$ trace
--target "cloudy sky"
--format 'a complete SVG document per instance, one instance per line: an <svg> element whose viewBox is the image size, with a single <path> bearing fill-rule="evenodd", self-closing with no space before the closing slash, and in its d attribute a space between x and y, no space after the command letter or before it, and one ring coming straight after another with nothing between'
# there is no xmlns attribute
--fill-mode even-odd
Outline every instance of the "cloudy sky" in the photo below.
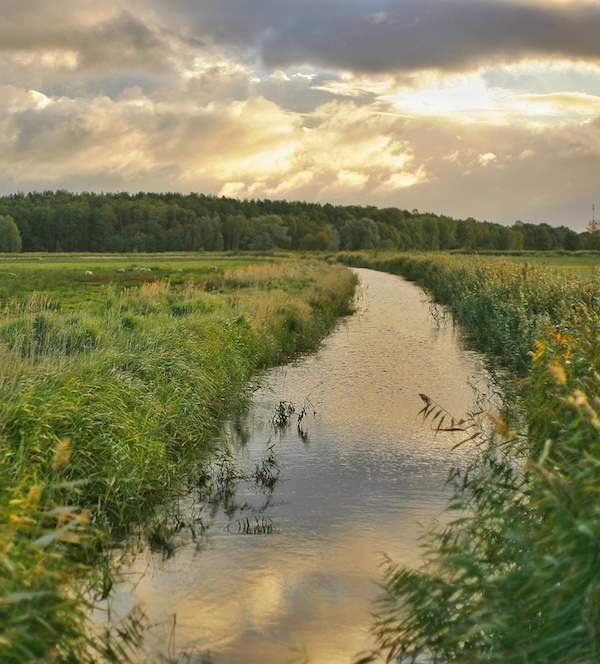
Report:
<svg viewBox="0 0 600 664"><path fill-rule="evenodd" d="M0 0L0 193L65 188L74 191L193 191L246 198L280 198L399 207L512 224L516 220L565 224L582 231L591 217L592 203L600 204L600 0L103 0Z"/></svg>

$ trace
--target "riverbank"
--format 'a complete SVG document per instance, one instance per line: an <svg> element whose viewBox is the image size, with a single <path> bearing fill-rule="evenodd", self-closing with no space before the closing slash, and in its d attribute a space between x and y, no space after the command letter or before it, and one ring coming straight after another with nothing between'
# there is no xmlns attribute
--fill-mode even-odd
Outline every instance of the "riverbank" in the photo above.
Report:
<svg viewBox="0 0 600 664"><path fill-rule="evenodd" d="M485 351L491 363L503 368L507 411L490 435L474 422L463 424L465 445L477 446L480 451L466 472L454 475L454 495L449 508L457 516L449 526L432 530L426 539L426 563L416 571L391 564L386 572L378 620L375 629L380 644L377 652L360 660L365 663L384 653L392 659L420 655L439 662L492 663L596 662L600 656L596 635L600 624L600 503L597 495L600 484L600 283L595 279L580 279L538 267L473 257L406 255L380 257L350 254L337 256L341 262L399 274L422 285L437 303L445 305L476 348ZM426 403L425 416L435 416L435 409Z"/></svg>
<svg viewBox="0 0 600 664"><path fill-rule="evenodd" d="M317 351L266 372L245 411L228 425L214 473L223 479L212 496L194 488L183 495L177 509L169 509L154 529L132 538L120 579L98 613L98 625L129 615L135 608L145 614L144 649L132 661L145 664L167 654L176 662L204 658L216 664L274 664L298 659L323 664L348 664L356 653L373 645L369 633L373 603L378 594L383 554L416 566L421 560L417 524L440 518L450 493L443 488L450 464L463 464L463 449L454 450L451 434L435 436L417 415L422 403L418 393L426 392L461 418L473 409L473 383L484 391L489 383L479 354L463 349L461 338L450 325L436 325L418 286L396 276L370 270L357 270L359 285L356 312L335 328ZM272 468L265 484L264 461Z"/></svg>
<svg viewBox="0 0 600 664"><path fill-rule="evenodd" d="M7 303L0 324L0 446L1 452L0 549L0 659L5 663L35 661L115 661L120 645L116 639L90 641L86 636L83 595L102 597L111 591L111 570L106 568L91 576L93 588L76 588L69 580L87 571L116 534L146 518L155 506L179 490L210 450L213 436L256 372L315 347L340 316L350 312L356 278L342 268L296 261L278 261L212 275L203 281L175 286L163 279L127 289L108 284L91 302L81 301L78 310L58 311L50 297L36 294Z"/></svg>

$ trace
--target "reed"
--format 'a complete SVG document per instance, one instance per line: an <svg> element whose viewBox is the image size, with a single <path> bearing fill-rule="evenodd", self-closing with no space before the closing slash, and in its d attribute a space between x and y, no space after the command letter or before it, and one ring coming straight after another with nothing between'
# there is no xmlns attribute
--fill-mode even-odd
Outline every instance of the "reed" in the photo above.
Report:
<svg viewBox="0 0 600 664"><path fill-rule="evenodd" d="M568 664L600 661L600 498L600 287L597 280L579 279L537 267L513 265L505 261L443 256L423 257L406 255L379 259L360 258L361 264L401 274L422 284L437 301L446 305L474 343L504 368L505 411L492 430L478 421L460 422L460 433L477 452L466 468L453 470L451 477L454 494L448 508L454 517L448 526L431 529L424 538L424 563L420 569L407 569L387 561L375 630L380 648L356 659L367 663L383 656L389 661L422 661L468 663ZM437 428L442 417L439 406L429 403L423 412Z"/></svg>
<svg viewBox="0 0 600 664"><path fill-rule="evenodd" d="M239 271L229 283L226 276L176 287L163 280L128 289L113 285L103 286L102 296L69 313L55 309L50 298L30 295L8 304L0 318L0 571L0 659L3 663L127 661L125 645L88 636L84 609L89 598L109 593L111 569L92 574L103 550L128 528L147 519L152 510L179 490L213 450L212 440L221 422L243 395L250 378L263 368L314 347L339 316L350 311L355 280L347 270L289 262L247 275ZM136 639L135 630L121 636Z"/></svg>

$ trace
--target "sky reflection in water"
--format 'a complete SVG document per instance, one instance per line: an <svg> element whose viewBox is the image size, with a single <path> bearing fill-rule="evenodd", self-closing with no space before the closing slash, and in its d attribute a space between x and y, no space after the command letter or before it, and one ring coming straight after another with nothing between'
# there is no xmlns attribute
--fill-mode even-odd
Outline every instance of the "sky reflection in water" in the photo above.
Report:
<svg viewBox="0 0 600 664"><path fill-rule="evenodd" d="M149 635L149 645L167 650L169 616L177 615L171 652L187 647L210 653L214 664L347 663L370 643L368 633L384 553L411 566L419 564L418 536L433 519L440 516L448 495L443 489L450 465L460 463L461 450L452 452L453 439L437 435L417 415L423 404L418 393L428 394L457 418L465 416L473 404L472 381L484 388L487 379L477 355L463 349L451 325L436 327L420 288L395 276L366 270L357 270L363 285L359 311L339 326L316 354L268 372L245 425L252 434L243 447L233 442L239 463L249 467L263 457L270 440L282 470L268 507L262 510L267 497L247 482L238 487L237 503L248 507L230 518L220 510L208 530L202 548L190 539L169 560L145 551L132 563L112 605L120 615L140 602L153 623L160 623ZM312 405L305 420L306 441L298 436L294 419L288 429L275 430L270 421L280 401L293 402L298 412L305 403ZM250 521L268 519L276 529L272 534L239 534L234 520L247 516Z"/></svg>

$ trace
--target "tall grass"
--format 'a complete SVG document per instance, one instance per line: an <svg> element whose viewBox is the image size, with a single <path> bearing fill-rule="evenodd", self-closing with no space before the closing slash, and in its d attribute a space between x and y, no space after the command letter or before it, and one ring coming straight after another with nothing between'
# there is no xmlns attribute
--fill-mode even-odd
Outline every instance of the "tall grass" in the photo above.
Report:
<svg viewBox="0 0 600 664"><path fill-rule="evenodd" d="M362 264L405 275L422 283L437 300L445 304L476 345L508 369L506 414L492 433L472 421L467 442L479 450L468 468L452 473L454 495L448 509L456 515L448 526L431 530L424 541L425 562L419 570L409 569L390 563L385 571L384 588L375 629L380 646L377 652L364 656L365 663L383 655L388 661L411 661L416 656L424 661L470 663L567 664L600 662L600 286L597 281L579 280L539 268L512 265L501 261L451 257L402 256L384 259L359 259Z"/></svg>
<svg viewBox="0 0 600 664"><path fill-rule="evenodd" d="M31 296L8 305L0 317L0 639L0 660L4 663L125 661L127 639L137 639L135 629L90 640L86 630L84 597L101 596L110 590L110 569L82 576L99 562L98 552L129 525L145 520L155 507L185 484L187 475L210 454L212 438L220 423L242 395L250 377L263 367L291 358L295 353L314 347L339 316L350 311L354 280L349 271L289 263L247 273L242 271L194 285L172 286L164 280L127 290L106 286L99 303L83 304L78 312L60 313L47 297ZM71 581L84 577L93 588Z"/></svg>
<svg viewBox="0 0 600 664"><path fill-rule="evenodd" d="M341 254L338 259L348 264L360 265L400 275L423 286L436 302L448 307L453 319L470 338L471 343L488 354L490 361L499 362L518 375L525 375L531 364L530 354L537 339L551 329L571 329L573 312L583 305L591 312L600 311L600 283L596 280L586 279L548 269L538 265L518 265L502 259L485 259L468 256L402 254L388 257L371 258L364 254Z"/></svg>

